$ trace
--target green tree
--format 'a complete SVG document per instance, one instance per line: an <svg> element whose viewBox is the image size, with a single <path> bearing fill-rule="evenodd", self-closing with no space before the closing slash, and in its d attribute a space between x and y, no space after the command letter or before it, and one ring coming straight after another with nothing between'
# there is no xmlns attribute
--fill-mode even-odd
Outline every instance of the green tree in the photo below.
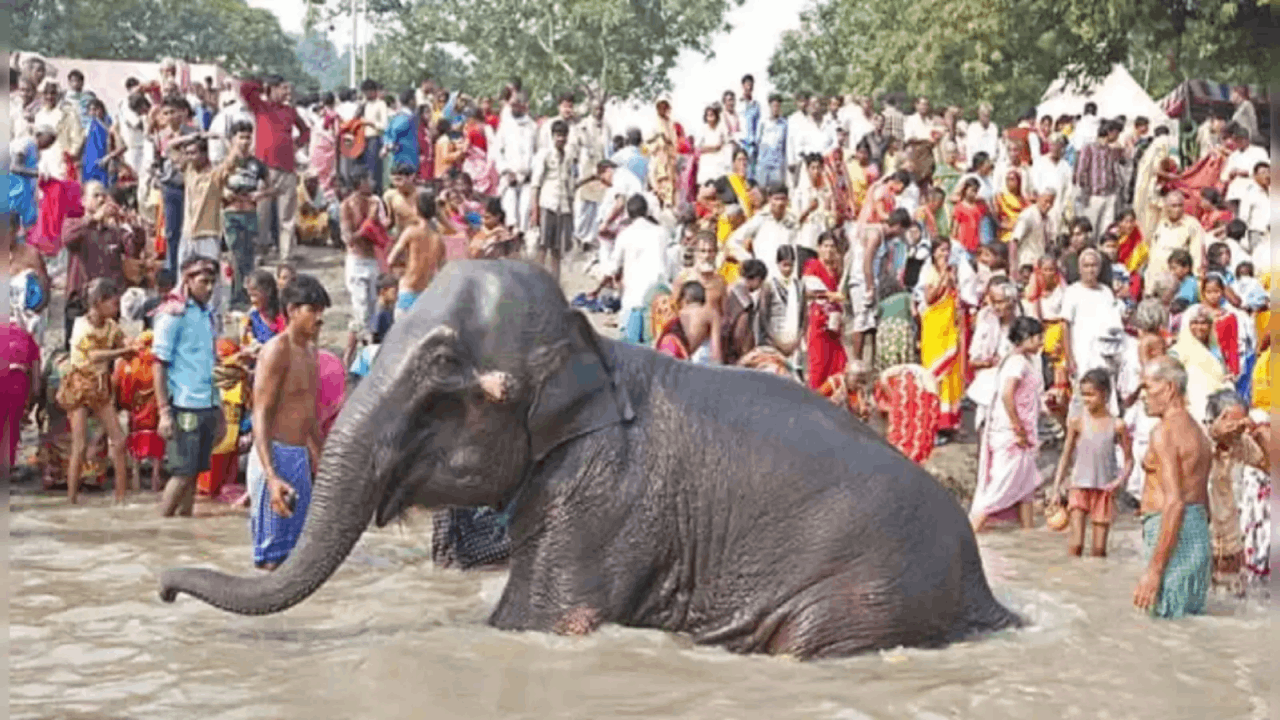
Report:
<svg viewBox="0 0 1280 720"><path fill-rule="evenodd" d="M420 72L430 72L431 48L455 47L468 64L467 89L475 94L495 92L513 77L521 78L533 101L547 104L556 91L571 90L594 97L638 95L650 97L669 87L668 74L682 50L709 53L709 40L715 32L728 29L723 16L731 6L741 5L744 0L586 0L539 2L520 0L376 0L370 5L379 29L378 46L370 53L371 67L374 54L400 58L378 66L392 68L417 68ZM335 17L345 12L344 0L328 0L327 11Z"/></svg>
<svg viewBox="0 0 1280 720"><path fill-rule="evenodd" d="M294 82L305 85L315 84L305 74L295 52L295 43L282 31L278 19L268 10L249 7L244 0L71 0L16 0L11 17L13 35L22 48L48 55L91 59L156 60L162 57L181 58L191 62L218 63L233 74L279 74Z"/></svg>
<svg viewBox="0 0 1280 720"><path fill-rule="evenodd" d="M295 51L302 69L307 75L315 79L320 91L334 91L347 83L350 58L349 51L340 53L327 35L311 30L296 39Z"/></svg>
<svg viewBox="0 0 1280 720"><path fill-rule="evenodd" d="M1116 62L1154 67L1153 55L1159 53L1173 70L1157 71L1150 87L1156 97L1176 85L1182 77L1202 77L1225 81L1261 83L1269 65L1268 53L1246 29L1259 18L1253 0L918 0L908 4L869 3L858 0L822 0L804 13L800 30L787 34L770 62L770 74L779 88L791 92L805 89L824 93L900 91L970 108L980 101L992 102L999 121L1006 122L1037 103L1045 88L1065 70L1077 82L1104 77Z"/></svg>

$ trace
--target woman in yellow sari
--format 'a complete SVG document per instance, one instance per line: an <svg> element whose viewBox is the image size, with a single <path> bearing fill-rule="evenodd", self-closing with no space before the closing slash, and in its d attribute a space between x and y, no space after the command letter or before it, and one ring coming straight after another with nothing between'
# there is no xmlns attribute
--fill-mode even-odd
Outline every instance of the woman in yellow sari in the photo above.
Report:
<svg viewBox="0 0 1280 720"><path fill-rule="evenodd" d="M1204 422L1208 397L1219 390L1232 388L1231 379L1219 350L1216 334L1213 330L1214 320L1208 306L1194 305L1184 312L1177 341L1171 349L1170 354L1178 359L1186 369L1188 380L1185 396L1187 411L1199 422Z"/></svg>
<svg viewBox="0 0 1280 720"><path fill-rule="evenodd" d="M942 238L933 240L931 251L931 263L924 268L922 280L925 286L925 308L921 316L921 363L937 380L940 405L939 431L942 440L959 428L961 416L960 404L964 393L960 325L960 311L955 268L950 265L951 244L949 239Z"/></svg>
<svg viewBox="0 0 1280 720"><path fill-rule="evenodd" d="M724 246L730 234L756 211L751 199L746 177L748 166L748 157L745 149L737 148L734 153L731 173L725 176L737 200L737 204L724 205L717 219L716 236L723 254ZM726 256L718 272L729 286L739 278L739 263L735 260Z"/></svg>
<svg viewBox="0 0 1280 720"><path fill-rule="evenodd" d="M996 212L996 218L999 226L998 239L1006 244L1010 239L1019 215L1031 204L1023 195L1022 174L1016 170L1011 170L1006 173L1004 189L997 193L995 198Z"/></svg>

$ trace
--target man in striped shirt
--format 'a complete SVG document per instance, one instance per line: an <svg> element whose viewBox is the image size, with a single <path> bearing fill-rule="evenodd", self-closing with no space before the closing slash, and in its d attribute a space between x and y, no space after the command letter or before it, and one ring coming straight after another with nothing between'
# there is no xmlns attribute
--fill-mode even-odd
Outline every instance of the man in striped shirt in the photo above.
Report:
<svg viewBox="0 0 1280 720"><path fill-rule="evenodd" d="M1097 140L1084 148L1076 165L1074 181L1079 190L1077 201L1077 215L1089 219L1094 229L1094 239L1113 222L1120 185L1119 165L1122 160L1123 150L1117 143L1121 127L1115 120L1103 120L1099 127Z"/></svg>

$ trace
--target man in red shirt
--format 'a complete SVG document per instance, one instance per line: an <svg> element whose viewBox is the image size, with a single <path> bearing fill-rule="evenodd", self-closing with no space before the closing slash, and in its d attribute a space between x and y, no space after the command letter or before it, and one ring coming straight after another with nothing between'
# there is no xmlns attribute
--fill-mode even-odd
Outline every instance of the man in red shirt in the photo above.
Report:
<svg viewBox="0 0 1280 720"><path fill-rule="evenodd" d="M279 234L279 260L288 261L292 252L297 205L297 177L295 165L295 147L304 147L308 144L310 129L288 101L291 93L291 86L280 77L272 75L263 80L247 80L240 85L240 93L249 112L253 114L255 123L255 156L268 167L267 189L272 197L258 203L259 257L269 248L271 227L270 217L272 202L276 206ZM292 133L295 127L299 130L296 139Z"/></svg>

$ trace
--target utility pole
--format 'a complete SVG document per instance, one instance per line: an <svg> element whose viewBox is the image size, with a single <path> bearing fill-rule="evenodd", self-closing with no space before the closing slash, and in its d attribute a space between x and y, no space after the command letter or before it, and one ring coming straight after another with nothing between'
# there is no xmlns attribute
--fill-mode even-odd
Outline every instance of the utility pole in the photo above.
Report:
<svg viewBox="0 0 1280 720"><path fill-rule="evenodd" d="M357 87L357 46L358 23L357 10L357 0L350 0L350 7L352 22L352 31L350 49L350 87Z"/></svg>

